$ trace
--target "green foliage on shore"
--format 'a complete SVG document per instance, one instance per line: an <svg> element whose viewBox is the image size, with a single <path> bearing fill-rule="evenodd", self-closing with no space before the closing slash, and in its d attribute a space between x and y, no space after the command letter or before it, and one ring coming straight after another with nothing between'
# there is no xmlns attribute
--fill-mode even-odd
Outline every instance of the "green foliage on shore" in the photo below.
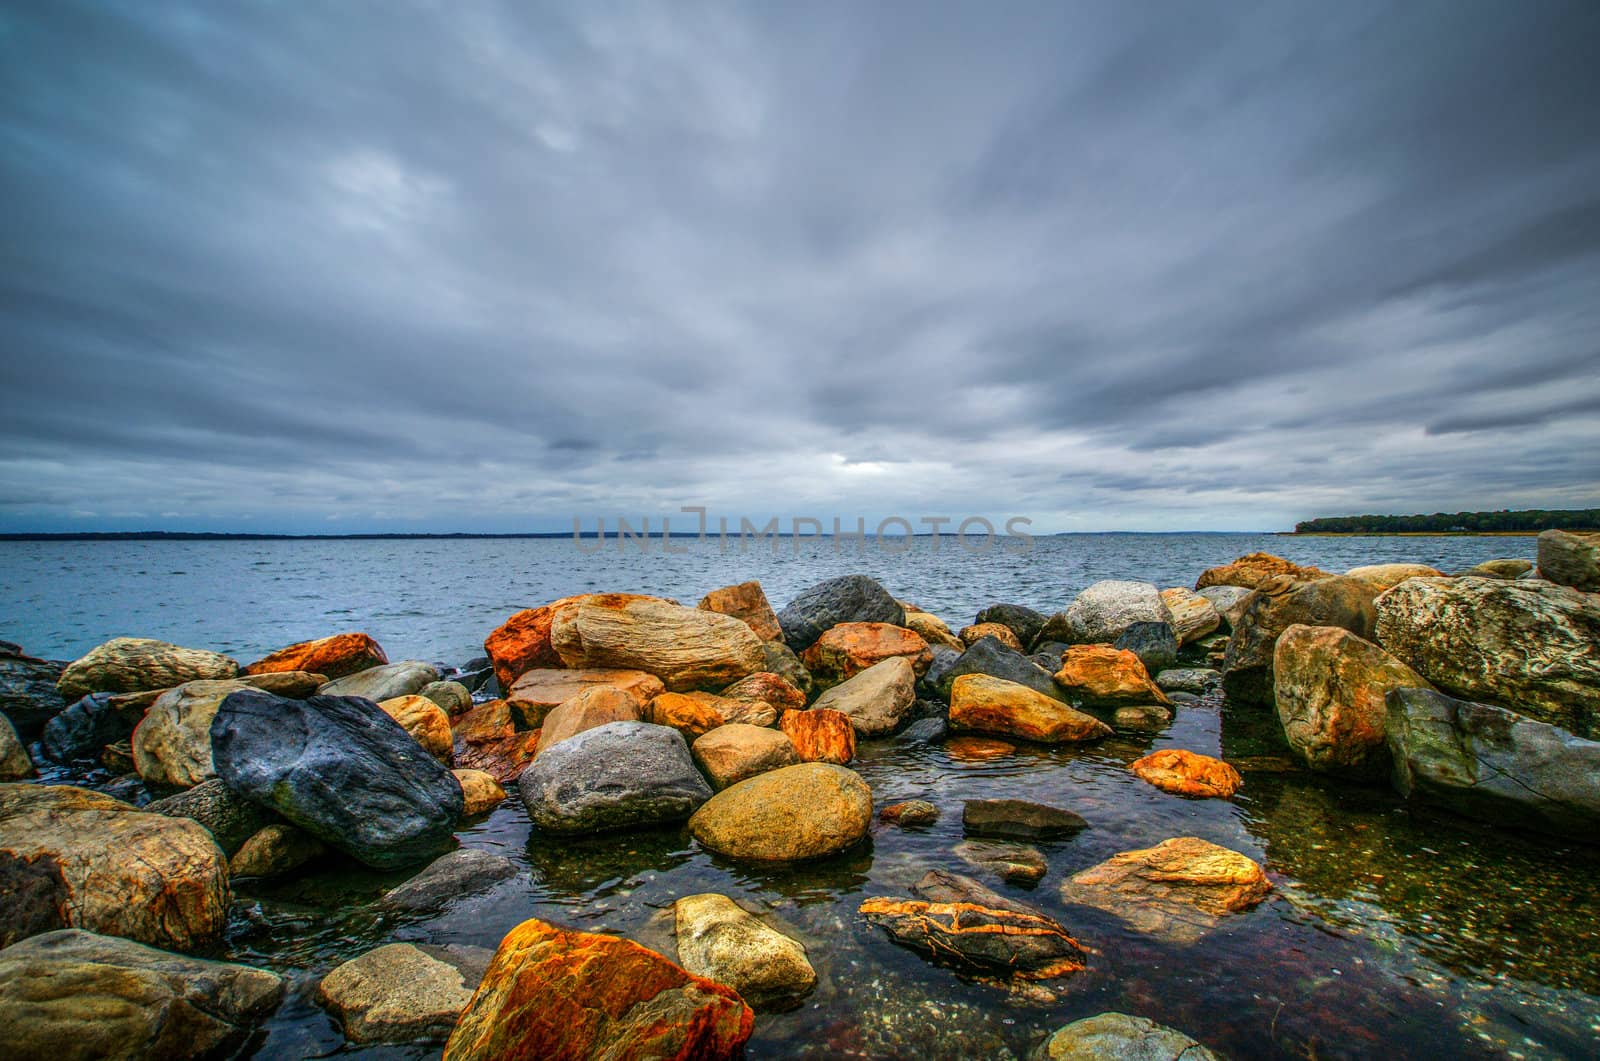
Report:
<svg viewBox="0 0 1600 1061"><path fill-rule="evenodd" d="M1366 515L1319 518L1296 523L1296 534L1357 533L1537 532L1549 529L1584 530L1600 528L1600 509L1578 509L1574 510L1511 510L1403 515Z"/></svg>

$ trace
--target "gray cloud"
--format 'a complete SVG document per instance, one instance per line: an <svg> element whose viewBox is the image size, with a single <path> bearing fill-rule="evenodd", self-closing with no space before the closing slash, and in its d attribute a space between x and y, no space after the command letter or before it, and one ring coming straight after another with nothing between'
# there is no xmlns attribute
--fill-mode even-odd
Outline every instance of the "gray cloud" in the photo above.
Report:
<svg viewBox="0 0 1600 1061"><path fill-rule="evenodd" d="M1028 514L1044 529L1151 528L1270 528L1326 512L1600 504L1600 299L1600 15L1590 3L1000 5L613 6L107 5L60 2L0 14L0 502L0 530L143 526L459 530L563 529L573 515L670 514L686 503L737 515Z"/></svg>

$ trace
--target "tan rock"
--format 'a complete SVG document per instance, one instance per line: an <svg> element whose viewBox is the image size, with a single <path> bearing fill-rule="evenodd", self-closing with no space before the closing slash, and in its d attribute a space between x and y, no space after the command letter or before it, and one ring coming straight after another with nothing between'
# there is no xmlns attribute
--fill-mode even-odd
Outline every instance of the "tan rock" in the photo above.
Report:
<svg viewBox="0 0 1600 1061"><path fill-rule="evenodd" d="M640 721L643 713L639 702L631 693L612 687L600 686L587 689L559 705L546 716L542 729L538 754L580 733L611 722L624 721Z"/></svg>
<svg viewBox="0 0 1600 1061"><path fill-rule="evenodd" d="M843 765L854 759L856 745L855 730L848 716L825 707L799 711L786 711L780 720L780 728L793 744L801 762L824 762Z"/></svg>
<svg viewBox="0 0 1600 1061"><path fill-rule="evenodd" d="M966 647L950 630L946 623L933 614L921 610L907 607L904 627L915 632L931 646L940 646L947 647L959 652Z"/></svg>
<svg viewBox="0 0 1600 1061"><path fill-rule="evenodd" d="M9 719L4 714L0 714L0 781L14 781L32 777L34 773L34 767L27 750Z"/></svg>
<svg viewBox="0 0 1600 1061"><path fill-rule="evenodd" d="M721 696L729 699L762 702L771 706L779 715L788 710L800 710L805 709L807 698L804 692L780 675L769 671L761 671L746 677L722 690Z"/></svg>
<svg viewBox="0 0 1600 1061"><path fill-rule="evenodd" d="M678 898L674 905L678 960L688 972L734 988L747 1003L758 1010L789 1008L814 988L817 978L802 944L771 927L724 895L707 893Z"/></svg>
<svg viewBox="0 0 1600 1061"><path fill-rule="evenodd" d="M237 680L246 686L291 699L306 699L330 681L327 676L319 672L296 670L282 670L240 676Z"/></svg>
<svg viewBox="0 0 1600 1061"><path fill-rule="evenodd" d="M558 611L551 626L551 643L567 668L603 667L637 669L656 675L671 691L722 688L749 674L766 669L761 639L742 621L719 613L683 607L661 601L630 601L617 608L586 603Z"/></svg>
<svg viewBox="0 0 1600 1061"><path fill-rule="evenodd" d="M812 708L837 711L849 718L859 737L885 736L893 732L904 719L914 705L916 676L912 662L904 657L891 657L861 672L828 690L818 697Z"/></svg>
<svg viewBox="0 0 1600 1061"><path fill-rule="evenodd" d="M551 642L551 629L556 616L585 602L608 607L618 607L631 601L664 600L660 598L634 594L585 594L563 598L540 607L517 612L485 639L484 647L494 669L502 696L507 694L516 680L529 670L537 668L557 668L565 666Z"/></svg>
<svg viewBox="0 0 1600 1061"><path fill-rule="evenodd" d="M318 1001L338 1017L347 1039L355 1043L445 1040L472 996L473 988L460 969L427 953L410 943L390 943L333 968L323 979L317 989Z"/></svg>
<svg viewBox="0 0 1600 1061"><path fill-rule="evenodd" d="M1088 706L1112 707L1139 704L1170 705L1170 700L1150 677L1143 663L1133 651L1104 645L1073 645L1063 652L1061 668L1054 675L1055 682L1074 699Z"/></svg>
<svg viewBox="0 0 1600 1061"><path fill-rule="evenodd" d="M249 838L229 862L230 875L234 877L273 877L288 873L325 853L326 848L321 841L288 823L275 823L268 825Z"/></svg>
<svg viewBox="0 0 1600 1061"><path fill-rule="evenodd" d="M168 689L193 680L218 680L232 678L238 673L238 664L230 658L214 652L185 648L157 640L122 637L104 643L66 667L57 683L58 692L69 704L91 692L125 693Z"/></svg>
<svg viewBox="0 0 1600 1061"><path fill-rule="evenodd" d="M1443 577L1445 573L1427 565L1416 563L1388 563L1355 567L1345 573L1347 577L1357 578L1372 585L1380 592L1387 590L1409 578L1416 577Z"/></svg>
<svg viewBox="0 0 1600 1061"><path fill-rule="evenodd" d="M1116 915L1138 930L1184 944L1196 942L1228 915L1248 910L1263 900L1272 888L1261 866L1244 855L1194 837L1171 838L1154 847L1120 853L1105 862L1072 876L1060 889L1065 903L1091 906Z"/></svg>
<svg viewBox="0 0 1600 1061"><path fill-rule="evenodd" d="M872 817L872 791L860 777L845 767L820 763L805 763L764 773L726 788L701 806L688 821L691 834L707 849L730 858L764 862L808 860L834 854L858 842L866 833Z"/></svg>
<svg viewBox="0 0 1600 1061"><path fill-rule="evenodd" d="M965 674L956 678L951 688L949 723L951 729L990 733L1044 743L1060 743L1094 740L1112 733L1109 726L1087 714L1017 683L981 674Z"/></svg>
<svg viewBox="0 0 1600 1061"><path fill-rule="evenodd" d="M520 729L536 729L542 726L545 717L552 709L588 688L606 686L630 693L640 704L645 704L665 690L659 678L644 671L635 669L597 668L566 669L536 668L524 672L510 688L505 698Z"/></svg>
<svg viewBox="0 0 1600 1061"><path fill-rule="evenodd" d="M430 754L448 765L452 760L453 735L449 717L435 702L419 695L406 695L378 702L378 706L404 729Z"/></svg>
<svg viewBox="0 0 1600 1061"><path fill-rule="evenodd" d="M1229 564L1208 569L1201 574L1195 586L1196 590L1218 585L1235 586L1257 590L1265 581L1278 576L1288 576L1296 580L1312 580L1328 577L1329 573L1313 567L1303 567L1269 553L1259 552L1243 556Z"/></svg>
<svg viewBox="0 0 1600 1061"><path fill-rule="evenodd" d="M1600 592L1600 532L1571 532L1552 528L1540 534L1537 540L1538 574L1541 578L1560 585L1591 593Z"/></svg>
<svg viewBox="0 0 1600 1061"><path fill-rule="evenodd" d="M786 734L778 730L739 723L731 723L713 729L694 741L691 750L692 758L715 790L720 790L745 779L782 767L794 765L800 761L794 745Z"/></svg>
<svg viewBox="0 0 1600 1061"><path fill-rule="evenodd" d="M135 767L146 782L164 786L188 788L215 776L212 760L210 726L223 699L234 692L252 687L241 681L192 681L166 691L155 700L135 729L130 741Z"/></svg>
<svg viewBox="0 0 1600 1061"><path fill-rule="evenodd" d="M1175 636L1181 645L1194 642L1217 630L1222 622L1222 617L1213 602L1193 591L1180 587L1161 590L1161 597L1172 616L1171 625Z"/></svg>
<svg viewBox="0 0 1600 1061"><path fill-rule="evenodd" d="M887 659L904 658L910 661L917 677L924 674L932 662L932 651L920 635L904 627L878 622L851 622L834 625L801 654L801 660L819 688L827 688L838 684Z"/></svg>
<svg viewBox="0 0 1600 1061"><path fill-rule="evenodd" d="M476 817L492 810L507 798L507 794L499 781L490 772L480 769L457 769L452 771L462 789L464 802L463 817Z"/></svg>
<svg viewBox="0 0 1600 1061"><path fill-rule="evenodd" d="M1014 632L1008 627L995 621L970 625L961 629L958 636L963 647L970 646L985 637L993 637L1014 651L1021 653L1026 651Z"/></svg>
<svg viewBox="0 0 1600 1061"><path fill-rule="evenodd" d="M1235 769L1224 761L1182 749L1161 749L1132 762L1128 767L1135 775L1166 792L1192 798L1229 798L1243 786L1243 780Z"/></svg>
<svg viewBox="0 0 1600 1061"><path fill-rule="evenodd" d="M320 672L328 681L390 662L382 647L366 633L349 632L290 645L248 665L242 673L249 675L288 671Z"/></svg>
<svg viewBox="0 0 1600 1061"><path fill-rule="evenodd" d="M731 616L745 622L761 641L782 640L783 634L775 613L758 581L751 580L740 584L724 587L707 594L698 604L700 609Z"/></svg>

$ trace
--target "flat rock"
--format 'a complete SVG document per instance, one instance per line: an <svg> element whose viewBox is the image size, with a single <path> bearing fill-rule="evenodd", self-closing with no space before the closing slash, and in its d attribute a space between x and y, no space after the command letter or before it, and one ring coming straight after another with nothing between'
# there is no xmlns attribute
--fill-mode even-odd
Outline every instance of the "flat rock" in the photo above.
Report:
<svg viewBox="0 0 1600 1061"><path fill-rule="evenodd" d="M789 738L801 762L822 762L845 765L855 757L856 747L855 729L849 717L840 712L827 708L813 708L808 710L784 711L779 723L781 729Z"/></svg>
<svg viewBox="0 0 1600 1061"><path fill-rule="evenodd" d="M697 606L701 609L727 615L745 622L761 641L781 640L784 633L759 581L751 581L716 589L704 596Z"/></svg>
<svg viewBox="0 0 1600 1061"><path fill-rule="evenodd" d="M1145 781L1166 792L1190 798L1231 798L1244 783L1234 768L1224 761L1182 749L1162 749L1151 753L1129 764L1129 770Z"/></svg>
<svg viewBox="0 0 1600 1061"><path fill-rule="evenodd" d="M1073 836L1090 824L1082 817L1066 809L1018 799L972 799L965 802L963 810L963 829L968 836L999 839L1045 840Z"/></svg>
<svg viewBox="0 0 1600 1061"><path fill-rule="evenodd" d="M182 647L158 640L122 637L103 643L66 667L57 682L57 689L63 699L70 702L93 692L120 693L167 689L189 681L233 678L239 671L237 661L218 653Z"/></svg>
<svg viewBox="0 0 1600 1061"><path fill-rule="evenodd" d="M726 896L713 892L677 898L674 906L677 955L680 963L687 972L733 988L747 1004L759 1011L791 1008L816 986L817 977L802 944L771 927Z"/></svg>
<svg viewBox="0 0 1600 1061"><path fill-rule="evenodd" d="M1111 723L1115 730L1125 732L1155 733L1166 727L1174 718L1172 709L1160 704L1121 706L1113 711ZM1186 696L1189 694L1174 694L1178 696Z"/></svg>
<svg viewBox="0 0 1600 1061"><path fill-rule="evenodd" d="M506 692L505 698L519 726L526 729L538 729L550 711L589 688L605 686L629 693L641 704L647 704L666 690L660 679L649 673L638 669L594 668L562 669L536 668L524 672Z"/></svg>
<svg viewBox="0 0 1600 1061"><path fill-rule="evenodd" d="M893 941L940 962L979 972L1027 981L1054 979L1084 970L1085 950L1059 923L1040 912L985 906L970 902L931 902L926 900L877 897L862 902L858 913L885 930Z"/></svg>
<svg viewBox="0 0 1600 1061"><path fill-rule="evenodd" d="M963 861L974 868L994 873L1009 883L1026 886L1035 884L1044 877L1049 868L1044 855L1036 847L1014 843L968 840L957 845L953 852Z"/></svg>
<svg viewBox="0 0 1600 1061"><path fill-rule="evenodd" d="M674 729L642 722L613 722L581 733L550 749L523 772L518 781L519 794L536 826L551 833L578 834L648 827L687 818L711 797L711 791L694 764L683 736Z"/></svg>
<svg viewBox="0 0 1600 1061"><path fill-rule="evenodd" d="M507 695L515 682L528 670L559 668L565 665L551 642L552 627L557 615L584 603L616 607L631 601L649 600L677 603L663 598L623 593L575 595L542 606L517 612L487 637L484 646L502 693Z"/></svg>
<svg viewBox="0 0 1600 1061"><path fill-rule="evenodd" d="M829 629L841 623L872 622L904 626L904 608L876 581L865 575L851 575L832 579L808 588L791 601L777 616L785 641L792 650L798 653L810 647Z"/></svg>
<svg viewBox="0 0 1600 1061"><path fill-rule="evenodd" d="M762 862L800 861L829 856L854 844L866 834L872 815L872 793L866 782L846 767L821 763L805 763L768 772L736 784L716 794L689 818L690 833L707 849L730 858Z"/></svg>
<svg viewBox="0 0 1600 1061"><path fill-rule="evenodd" d="M888 623L848 622L833 626L801 654L801 661L810 673L816 686L825 690L879 663L892 658L906 658L919 676L927 671L933 660L933 654L927 642L912 630Z"/></svg>
<svg viewBox="0 0 1600 1061"><path fill-rule="evenodd" d="M423 688L440 679L440 674L432 664L415 660L407 660L368 668L329 682L317 690L319 696L360 697L376 703L418 693Z"/></svg>
<svg viewBox="0 0 1600 1061"><path fill-rule="evenodd" d="M800 760L794 745L783 731L740 723L730 723L714 729L695 740L691 746L691 755L714 789L718 790L768 771L797 764Z"/></svg>
<svg viewBox="0 0 1600 1061"><path fill-rule="evenodd" d="M747 675L766 669L762 642L744 621L729 616L654 600L636 600L615 607L588 602L557 612L551 627L551 643L565 666L572 668L614 668L642 670L659 678L668 690L719 689Z"/></svg>
<svg viewBox="0 0 1600 1061"><path fill-rule="evenodd" d="M1075 700L1087 706L1112 707L1130 704L1168 704L1166 694L1150 678L1146 668L1135 652L1104 645L1073 645L1063 655L1061 666L1054 676L1055 682Z"/></svg>
<svg viewBox="0 0 1600 1061"><path fill-rule="evenodd" d="M912 662L902 657L892 657L866 669L823 693L813 704L813 708L836 711L848 717L859 737L888 736L904 721L915 703L916 674Z"/></svg>
<svg viewBox="0 0 1600 1061"><path fill-rule="evenodd" d="M642 719L642 705L631 693L611 686L596 686L585 690L551 710L544 720L536 758L563 742L583 732L614 722L636 722Z"/></svg>
<svg viewBox="0 0 1600 1061"><path fill-rule="evenodd" d="M1541 533L1537 540L1538 571L1539 577L1554 583L1590 593L1600 592L1600 533L1577 533L1552 529Z"/></svg>
<svg viewBox="0 0 1600 1061"><path fill-rule="evenodd" d="M348 1040L357 1043L426 1041L445 1041L470 1000L476 984L470 984L461 970L409 943L394 943L379 947L334 968L318 983L317 1000L337 1017Z"/></svg>
<svg viewBox="0 0 1600 1061"><path fill-rule="evenodd" d="M1255 907L1272 889L1260 865L1243 855L1195 837L1171 838L1151 848L1123 852L1070 878L1061 888L1062 901L1102 909L1122 919L1133 928L1181 944L1193 944L1218 925L1223 917Z"/></svg>
<svg viewBox="0 0 1600 1061"><path fill-rule="evenodd" d="M302 671L322 674L329 680L339 679L369 668L390 663L379 643L363 632L346 632L290 645L246 666L243 672L248 675L286 671Z"/></svg>
<svg viewBox="0 0 1600 1061"><path fill-rule="evenodd" d="M966 674L955 679L951 691L949 723L952 730L983 732L1045 743L1079 742L1093 740L1109 735L1111 728L1096 718L1020 684L981 674Z"/></svg>
<svg viewBox="0 0 1600 1061"><path fill-rule="evenodd" d="M1038 1061L1223 1061L1220 1057L1187 1035L1144 1018L1115 1012L1108 1012L1075 1021L1060 1028L1045 1043L1038 1053Z"/></svg>
<svg viewBox="0 0 1600 1061"><path fill-rule="evenodd" d="M496 885L517 875L517 865L509 859L481 850L462 848L438 857L417 874L388 892L384 898L389 905L411 912L437 912L456 899L482 893Z"/></svg>

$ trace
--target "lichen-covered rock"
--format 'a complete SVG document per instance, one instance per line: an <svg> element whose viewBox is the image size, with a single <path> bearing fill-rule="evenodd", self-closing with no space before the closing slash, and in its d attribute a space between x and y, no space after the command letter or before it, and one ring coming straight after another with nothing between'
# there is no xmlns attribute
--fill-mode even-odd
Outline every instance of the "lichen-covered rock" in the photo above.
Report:
<svg viewBox="0 0 1600 1061"><path fill-rule="evenodd" d="M1296 581L1307 581L1328 577L1329 573L1313 567L1304 567L1266 552L1258 552L1243 556L1229 564L1205 570L1198 578L1195 587L1197 591L1216 586L1230 586L1254 590L1273 578L1284 576Z"/></svg>
<svg viewBox="0 0 1600 1061"><path fill-rule="evenodd" d="M724 698L769 704L780 716L785 710L804 710L808 695L789 680L774 672L763 671L749 675L722 690L720 695Z"/></svg>
<svg viewBox="0 0 1600 1061"><path fill-rule="evenodd" d="M249 675L287 671L302 671L323 674L327 680L339 679L369 668L389 663L387 656L379 643L365 633L348 632L290 645L248 665L242 673Z"/></svg>
<svg viewBox="0 0 1600 1061"><path fill-rule="evenodd" d="M1017 799L968 799L963 806L963 828L966 835L983 838L1041 840L1068 837L1088 827L1088 822L1074 812L1058 807Z"/></svg>
<svg viewBox="0 0 1600 1061"><path fill-rule="evenodd" d="M921 636L906 628L886 623L851 622L838 624L827 631L800 655L817 688L827 689L887 659L903 658L909 661L917 675L925 673L933 659L932 651Z"/></svg>
<svg viewBox="0 0 1600 1061"><path fill-rule="evenodd" d="M1158 705L1149 704L1118 707L1113 711L1111 723L1115 730L1127 732L1153 733L1161 730L1173 719L1173 713L1170 708ZM1176 694L1182 696L1187 694Z"/></svg>
<svg viewBox="0 0 1600 1061"><path fill-rule="evenodd" d="M1194 837L1171 838L1151 848L1123 852L1098 865L1074 875L1061 888L1062 901L1102 909L1126 921L1132 928L1182 944L1195 943L1228 915L1247 910L1262 902L1272 887L1260 865L1242 854Z"/></svg>
<svg viewBox="0 0 1600 1061"><path fill-rule="evenodd" d="M194 680L220 680L234 677L240 668L235 660L214 652L185 648L158 640L122 637L103 643L65 668L57 682L58 692L68 703L92 692L122 693L166 689Z"/></svg>
<svg viewBox="0 0 1600 1061"><path fill-rule="evenodd" d="M764 669L765 658L761 640L744 621L718 613L679 606L661 601L641 600L614 607L585 603L556 612L551 628L551 644L568 668L604 667L642 670L658 677L669 690L720 689L745 676Z"/></svg>
<svg viewBox="0 0 1600 1061"><path fill-rule="evenodd" d="M865 575L851 575L832 579L811 587L792 600L777 616L786 642L794 652L802 652L813 644L829 629L841 623L872 622L903 626L905 618L903 606L877 582Z"/></svg>
<svg viewBox="0 0 1600 1061"><path fill-rule="evenodd" d="M536 826L556 834L578 834L647 827L686 818L711 797L711 791L694 764L682 735L672 728L641 722L614 722L585 731L552 747L523 772L518 781L519 794Z"/></svg>
<svg viewBox="0 0 1600 1061"><path fill-rule="evenodd" d="M456 899L483 893L496 885L517 875L518 871L515 863L505 857L481 850L462 848L440 856L411 878L388 892L384 898L386 903L396 908L414 913L437 912Z"/></svg>
<svg viewBox="0 0 1600 1061"><path fill-rule="evenodd" d="M607 687L628 693L641 704L647 704L667 689L658 677L643 670L611 668L536 668L525 671L505 693L505 699L518 725L525 729L539 729L551 710L590 688Z"/></svg>
<svg viewBox="0 0 1600 1061"><path fill-rule="evenodd" d="M805 763L764 773L722 790L699 808L689 820L690 833L707 849L730 858L763 862L800 861L832 855L854 844L866 834L872 815L871 788L857 775L846 767L821 763Z"/></svg>
<svg viewBox="0 0 1600 1061"><path fill-rule="evenodd" d="M1157 673L1154 678L1155 684L1165 692L1181 692L1196 695L1203 695L1221 683L1221 675L1219 671L1208 668L1171 668Z"/></svg>
<svg viewBox="0 0 1600 1061"><path fill-rule="evenodd" d="M1534 562L1521 558L1500 558L1482 562L1467 569L1455 573L1459 576L1475 576L1508 579L1517 579L1527 575L1534 570Z"/></svg>
<svg viewBox="0 0 1600 1061"><path fill-rule="evenodd" d="M1006 647L1020 653L1025 651L1025 646L1010 628L1000 623L991 622L970 625L959 630L960 648L968 647L985 637L993 637Z"/></svg>
<svg viewBox="0 0 1600 1061"><path fill-rule="evenodd" d="M1223 1061L1220 1057L1187 1035L1144 1018L1115 1012L1108 1012L1075 1021L1060 1028L1045 1043L1038 1053L1038 1061Z"/></svg>
<svg viewBox="0 0 1600 1061"><path fill-rule="evenodd" d="M199 822L211 835L223 852L231 858L251 837L276 820L275 815L227 788L220 779L214 777L193 787L148 804L142 809L146 812L186 818Z"/></svg>
<svg viewBox="0 0 1600 1061"><path fill-rule="evenodd" d="M707 594L698 604L700 609L727 615L744 621L762 642L782 639L782 629L759 581L752 580L746 582L717 589Z"/></svg>
<svg viewBox="0 0 1600 1061"><path fill-rule="evenodd" d="M586 1061L593 1058L657 1058L681 1061L732 1061L740 1057L753 1028L753 1013L732 988L698 977L640 945L612 936L566 930L535 919L522 923L502 940L486 973L454 1029L444 1052L444 1061L499 1061L510 1058L538 1058L542 1061Z"/></svg>
<svg viewBox="0 0 1600 1061"><path fill-rule="evenodd" d="M1222 670L1224 689L1230 703L1269 705L1273 702L1272 654L1278 636L1291 625L1336 626L1370 640L1376 620L1373 602L1376 592L1372 584L1344 576L1335 576L1311 582L1297 582L1287 579L1267 582L1252 595L1227 644Z"/></svg>
<svg viewBox="0 0 1600 1061"><path fill-rule="evenodd" d="M446 1040L472 996L476 983L468 983L463 971L409 943L392 943L365 953L330 970L317 987L318 1001L336 1015L348 1040L357 1043Z"/></svg>
<svg viewBox="0 0 1600 1061"><path fill-rule="evenodd" d="M1600 592L1600 533L1577 533L1552 529L1540 534L1537 540L1537 552L1539 577L1554 583L1587 592Z"/></svg>
<svg viewBox="0 0 1600 1061"><path fill-rule="evenodd" d="M912 661L897 656L883 660L826 691L813 703L813 709L835 710L849 718L859 737L888 736L903 722L915 703L916 675Z"/></svg>
<svg viewBox="0 0 1600 1061"><path fill-rule="evenodd" d="M448 717L453 718L473 708L472 694L465 684L454 680L440 680L425 686L416 694L432 701L442 709Z"/></svg>
<svg viewBox="0 0 1600 1061"><path fill-rule="evenodd" d="M720 790L738 782L768 771L795 764L800 761L794 746L786 734L778 730L739 723L730 723L714 729L695 740L691 747L692 757L714 789Z"/></svg>
<svg viewBox="0 0 1600 1061"><path fill-rule="evenodd" d="M31 758L9 719L0 714L0 781L15 781L33 776L34 768Z"/></svg>
<svg viewBox="0 0 1600 1061"><path fill-rule="evenodd" d="M715 701L679 693L662 693L649 702L643 715L644 721L678 730L689 743L728 722Z"/></svg>
<svg viewBox="0 0 1600 1061"><path fill-rule="evenodd" d="M490 660L502 695L507 695L515 682L528 670L558 668L564 665L551 640L552 625L558 614L585 602L610 607L619 607L631 601L649 600L660 601L665 599L636 594L607 593L578 595L561 599L542 606L517 612L489 634L484 643L485 652Z"/></svg>
<svg viewBox="0 0 1600 1061"><path fill-rule="evenodd" d="M1190 798L1231 798L1244 783L1236 769L1224 761L1182 749L1169 749L1155 751L1129 764L1129 771L1163 791Z"/></svg>
<svg viewBox="0 0 1600 1061"><path fill-rule="evenodd" d="M1242 587L1220 585L1207 587L1195 591L1201 596L1211 602L1216 609L1223 625L1231 631L1241 617L1254 590Z"/></svg>
<svg viewBox="0 0 1600 1061"><path fill-rule="evenodd" d="M444 709L430 699L417 694L411 694L378 702L378 707L391 717L429 753L448 766L452 760L453 736L449 718Z"/></svg>
<svg viewBox="0 0 1600 1061"><path fill-rule="evenodd" d="M1223 621L1215 603L1196 592L1180 587L1163 589L1160 594L1171 615L1172 630L1180 645L1192 643L1218 629Z"/></svg>
<svg viewBox="0 0 1600 1061"><path fill-rule="evenodd" d="M1110 728L1094 717L1019 684L981 674L965 674L953 682L950 701L949 724L952 729L997 734L1044 743L1058 743L1094 740L1110 734Z"/></svg>
<svg viewBox="0 0 1600 1061"><path fill-rule="evenodd" d="M1067 609L1048 620L1038 636L1040 640L1059 641L1070 645L1114 642L1132 624L1142 622L1170 623L1171 616L1156 586L1151 583L1121 580L1104 580L1090 585L1077 596Z"/></svg>
<svg viewBox="0 0 1600 1061"><path fill-rule="evenodd" d="M1085 950L1060 924L1041 912L1004 907L991 907L969 902L943 902L875 897L862 902L858 913L885 930L893 940L934 960L985 973L998 973L1020 980L1044 980L1068 975L1085 969Z"/></svg>
<svg viewBox="0 0 1600 1061"><path fill-rule="evenodd" d="M319 688L316 693L323 696L360 697L376 703L418 693L423 688L439 680L440 674L432 664L415 660L405 660L368 668L329 682Z"/></svg>
<svg viewBox="0 0 1600 1061"><path fill-rule="evenodd" d="M272 877L289 873L324 854L326 849L321 841L299 829L285 823L274 823L268 825L247 840L229 861L230 874L234 877Z"/></svg>
<svg viewBox="0 0 1600 1061"><path fill-rule="evenodd" d="M463 817L469 818L488 813L507 798L505 790L492 773L479 769L454 769L453 773L461 787L463 795Z"/></svg>
<svg viewBox="0 0 1600 1061"><path fill-rule="evenodd" d="M632 694L613 687L597 686L585 690L551 710L544 720L536 759L564 741L581 733L612 722L633 722L641 720L642 710L640 703Z"/></svg>
<svg viewBox="0 0 1600 1061"><path fill-rule="evenodd" d="M1380 592L1385 591L1405 580L1414 577L1443 577L1445 573L1431 566L1418 563L1407 563L1401 562L1359 566L1351 569L1344 574L1348 577L1357 578L1372 585Z"/></svg>
<svg viewBox="0 0 1600 1061"><path fill-rule="evenodd" d="M1111 707L1134 704L1170 704L1166 695L1150 678L1145 666L1134 652L1103 645L1073 645L1063 654L1061 666L1054 676L1055 681L1074 699L1088 706Z"/></svg>
<svg viewBox="0 0 1600 1061"><path fill-rule="evenodd" d="M802 944L773 928L723 894L705 893L678 898L674 905L677 954L680 964L690 973L733 988L746 1003L758 1010L779 1010L793 1007L814 988L817 978Z"/></svg>
<svg viewBox="0 0 1600 1061"><path fill-rule="evenodd" d="M826 708L813 708L808 710L786 711L780 719L780 729L789 737L801 762L822 762L844 765L854 759L856 748L855 729L849 717L838 711Z"/></svg>

